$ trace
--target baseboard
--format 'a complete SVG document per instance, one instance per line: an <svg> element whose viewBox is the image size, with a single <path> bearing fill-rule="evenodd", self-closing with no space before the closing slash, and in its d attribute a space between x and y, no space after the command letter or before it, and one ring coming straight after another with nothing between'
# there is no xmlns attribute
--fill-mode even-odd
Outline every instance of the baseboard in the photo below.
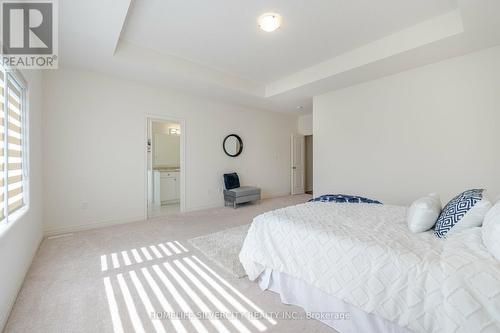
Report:
<svg viewBox="0 0 500 333"><path fill-rule="evenodd" d="M183 212L193 212L208 209L218 208L225 207L224 205L224 201L222 199L222 201L205 205L198 206L186 208L187 209ZM279 192L275 193L264 193L262 196L262 200L277 198L287 197L291 195L290 192Z"/></svg>
<svg viewBox="0 0 500 333"><path fill-rule="evenodd" d="M136 217L117 220L112 220L97 222L83 224L79 225L75 225L60 227L48 228L44 230L44 235L45 237L74 232L89 230L102 228L117 225L131 223L135 222L144 221L144 216L139 216L141 217Z"/></svg>
<svg viewBox="0 0 500 333"><path fill-rule="evenodd" d="M95 229L107 227L117 225L135 222L144 221L144 216L137 217L129 218L117 220L112 220L90 223L60 227L48 228L44 230L44 237L52 236L69 233L75 232ZM185 212L192 212L209 209L224 207L224 201L218 202L200 206L190 207L186 208ZM264 195L262 199L270 199L274 198L290 196L290 193L286 192L280 193L268 193Z"/></svg>
<svg viewBox="0 0 500 333"><path fill-rule="evenodd" d="M186 208L187 209L183 212L192 212L209 209L224 207L224 205L223 201L219 202L206 205L192 207Z"/></svg>
<svg viewBox="0 0 500 333"><path fill-rule="evenodd" d="M277 192L275 193L265 193L262 195L262 199L268 199L279 198L291 196L291 193L289 192Z"/></svg>

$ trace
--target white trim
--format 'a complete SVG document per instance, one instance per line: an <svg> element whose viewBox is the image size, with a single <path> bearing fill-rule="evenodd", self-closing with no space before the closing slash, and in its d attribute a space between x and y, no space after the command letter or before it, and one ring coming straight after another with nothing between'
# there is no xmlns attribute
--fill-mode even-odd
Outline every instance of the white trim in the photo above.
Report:
<svg viewBox="0 0 500 333"><path fill-rule="evenodd" d="M74 235L74 233L67 233L63 234L60 234L52 236L48 236L47 239L55 239L67 237L70 237Z"/></svg>
<svg viewBox="0 0 500 333"><path fill-rule="evenodd" d="M138 217L126 218L118 220L110 220L90 223L84 224L67 226L61 227L57 227L44 229L44 235L45 237L75 232L82 231L97 229L103 228L111 226L130 223L137 222L143 222L144 220L143 216L136 216Z"/></svg>
<svg viewBox="0 0 500 333"><path fill-rule="evenodd" d="M6 218L0 222L0 238L4 234L14 225L17 220L21 218L28 213L29 208L28 206L24 206L10 215L11 219L7 220Z"/></svg>
<svg viewBox="0 0 500 333"><path fill-rule="evenodd" d="M144 143L147 147L148 135L148 124L155 120L165 122L171 121L179 123L181 128L180 141L180 212L187 212L186 205L186 142L187 129L185 119L179 118L174 116L151 114L145 114L145 139ZM145 150L145 163L144 167L145 171L145 190L144 192L145 196L144 200L145 204L144 220L149 220L148 211L148 153L146 148Z"/></svg>
<svg viewBox="0 0 500 333"><path fill-rule="evenodd" d="M7 69L6 71L10 73L18 85L22 87L27 90L28 90L28 83L25 79L21 72L17 69Z"/></svg>
<svg viewBox="0 0 500 333"><path fill-rule="evenodd" d="M9 75L7 70L4 70L3 85L4 100L3 103L4 121L3 125L4 129L4 133L3 137L4 143L3 150L4 148L3 163L4 161L3 180L3 217L2 222L8 225L8 131L8 118L9 120L8 112L9 80ZM21 122L23 117L21 113ZM21 145L21 152L23 148ZM23 131L22 127L20 131Z"/></svg>

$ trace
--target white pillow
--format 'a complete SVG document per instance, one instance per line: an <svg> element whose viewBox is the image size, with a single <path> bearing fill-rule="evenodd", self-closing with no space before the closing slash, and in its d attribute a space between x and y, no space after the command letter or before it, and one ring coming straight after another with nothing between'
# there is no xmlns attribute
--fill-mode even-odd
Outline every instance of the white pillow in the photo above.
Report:
<svg viewBox="0 0 500 333"><path fill-rule="evenodd" d="M413 233L417 233L426 231L432 228L435 224L440 214L442 209L442 205L438 194L432 193L425 197L420 198L413 202L408 211L407 217L408 227Z"/></svg>
<svg viewBox="0 0 500 333"><path fill-rule="evenodd" d="M462 219L451 228L448 232L448 234L454 234L469 228L478 227L482 225L486 215L492 209L492 204L488 197L484 193L482 200L478 202L464 215Z"/></svg>
<svg viewBox="0 0 500 333"><path fill-rule="evenodd" d="M488 212L484 220L482 230L482 236L483 242L489 251L496 259L500 260L500 201Z"/></svg>

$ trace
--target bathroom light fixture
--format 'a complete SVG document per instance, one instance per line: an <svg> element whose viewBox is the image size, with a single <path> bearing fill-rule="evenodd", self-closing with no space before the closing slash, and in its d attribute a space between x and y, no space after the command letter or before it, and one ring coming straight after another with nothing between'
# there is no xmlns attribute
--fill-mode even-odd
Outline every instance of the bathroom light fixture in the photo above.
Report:
<svg viewBox="0 0 500 333"><path fill-rule="evenodd" d="M259 17L258 22L259 26L263 31L270 32L274 31L280 27L282 20L281 16L279 14L273 13L265 13Z"/></svg>

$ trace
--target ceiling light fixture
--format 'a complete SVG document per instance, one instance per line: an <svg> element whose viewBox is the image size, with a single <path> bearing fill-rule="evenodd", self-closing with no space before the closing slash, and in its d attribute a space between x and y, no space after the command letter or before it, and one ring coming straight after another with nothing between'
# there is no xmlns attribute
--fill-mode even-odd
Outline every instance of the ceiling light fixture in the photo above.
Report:
<svg viewBox="0 0 500 333"><path fill-rule="evenodd" d="M169 128L169 134L172 135L180 135L180 129L176 128Z"/></svg>
<svg viewBox="0 0 500 333"><path fill-rule="evenodd" d="M275 31L277 29L281 26L282 19L280 15L275 13L266 13L262 15L261 15L258 20L259 27L264 31L269 32Z"/></svg>

